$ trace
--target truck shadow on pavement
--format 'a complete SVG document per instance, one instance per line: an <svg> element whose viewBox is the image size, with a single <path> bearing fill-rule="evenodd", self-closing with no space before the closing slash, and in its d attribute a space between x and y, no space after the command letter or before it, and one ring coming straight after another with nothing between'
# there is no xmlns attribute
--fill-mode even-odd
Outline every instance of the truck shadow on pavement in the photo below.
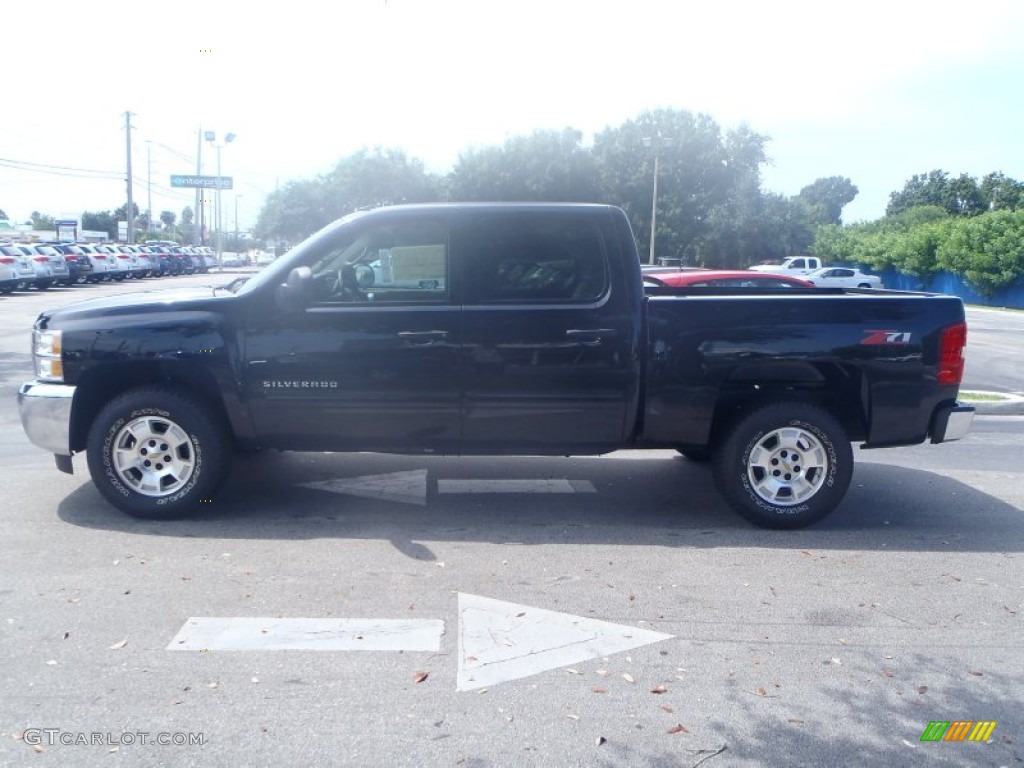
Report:
<svg viewBox="0 0 1024 768"><path fill-rule="evenodd" d="M112 508L88 481L59 502L58 515L66 522L82 527L157 536L271 540L295 540L328 538L388 540L411 559L433 560L429 541L534 544L638 544L675 548L758 547L962 552L1016 552L1024 549L1024 518L1019 507L938 472L871 463L857 464L849 494L833 514L811 528L789 532L758 529L739 517L717 494L710 468L666 452L643 458L465 458L392 456L376 454L273 454L239 457L227 483L209 505L192 518L166 521L136 520ZM448 493L453 481L463 490ZM509 480L526 483L518 489Z"/></svg>

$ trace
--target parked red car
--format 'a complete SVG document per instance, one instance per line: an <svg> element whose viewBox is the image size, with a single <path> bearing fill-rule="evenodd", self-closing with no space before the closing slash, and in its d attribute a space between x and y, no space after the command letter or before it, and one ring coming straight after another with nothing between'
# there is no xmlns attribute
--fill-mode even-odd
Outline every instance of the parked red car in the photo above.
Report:
<svg viewBox="0 0 1024 768"><path fill-rule="evenodd" d="M683 271L672 269L646 271L642 274L645 287L698 287L754 289L814 289L815 285L805 280L789 276L741 270L689 270Z"/></svg>

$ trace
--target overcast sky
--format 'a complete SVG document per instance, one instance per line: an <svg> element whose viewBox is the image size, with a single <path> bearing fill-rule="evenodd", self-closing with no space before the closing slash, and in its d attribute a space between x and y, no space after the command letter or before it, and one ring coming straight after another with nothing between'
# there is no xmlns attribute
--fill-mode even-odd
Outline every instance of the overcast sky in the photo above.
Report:
<svg viewBox="0 0 1024 768"><path fill-rule="evenodd" d="M398 147L439 173L449 171L462 151L541 129L578 128L589 142L594 133L660 106L709 113L725 130L744 123L770 138L763 188L789 195L822 176L848 176L861 193L844 211L845 222L881 217L889 196L912 175L937 168L978 177L997 170L1024 180L1024 3L1017 0L845 2L630 0L366 0L255 2L224 0L151 2L12 0L3 10L3 117L0 121L0 209L22 222L34 209L53 216L113 209L125 202L125 111L132 111L134 199L144 211L150 179L154 214L194 204L194 192L168 189L170 174L194 174L198 127L238 136L221 152L222 174L235 178L235 191L224 193L225 229L232 228L236 193L241 229L252 225L265 197L279 183L316 176L361 147ZM203 144L203 172L216 174L216 152Z"/></svg>

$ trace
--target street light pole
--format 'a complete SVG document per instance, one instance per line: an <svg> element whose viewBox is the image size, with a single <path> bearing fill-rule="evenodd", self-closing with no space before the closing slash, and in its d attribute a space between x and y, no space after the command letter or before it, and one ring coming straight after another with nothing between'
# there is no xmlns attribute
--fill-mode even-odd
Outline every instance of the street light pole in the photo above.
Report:
<svg viewBox="0 0 1024 768"><path fill-rule="evenodd" d="M216 143L216 132L212 131L204 132L205 137L217 151L216 168L217 172L215 224L216 228L216 248L218 267L223 268L222 249L222 214L221 149L236 138L235 134L230 132L225 134L222 143Z"/></svg>
<svg viewBox="0 0 1024 768"><path fill-rule="evenodd" d="M234 244L236 252L239 250L239 237L238 214L238 201L241 195L235 194L234 199Z"/></svg>
<svg viewBox="0 0 1024 768"><path fill-rule="evenodd" d="M652 199L651 229L650 233L649 262L652 266L655 262L656 228L658 187L659 163L659 151L662 146L670 144L671 140L662 138L660 134L654 137L646 137L641 140L645 147L653 147L655 151Z"/></svg>
<svg viewBox="0 0 1024 768"><path fill-rule="evenodd" d="M222 263L222 199L220 186L221 182L221 153L222 145L216 145L216 170L217 174L216 203L215 219L216 233L216 250L219 266L223 267Z"/></svg>
<svg viewBox="0 0 1024 768"><path fill-rule="evenodd" d="M134 243L134 219L133 212L134 208L132 182L131 124L129 119L134 114L126 111L125 116L127 160L127 201L126 208L127 230L127 237L126 241L129 245Z"/></svg>
<svg viewBox="0 0 1024 768"><path fill-rule="evenodd" d="M650 243L649 258L649 264L653 265L655 262L656 221L657 207L657 200L659 157L656 149L655 156L652 203L652 213Z"/></svg>

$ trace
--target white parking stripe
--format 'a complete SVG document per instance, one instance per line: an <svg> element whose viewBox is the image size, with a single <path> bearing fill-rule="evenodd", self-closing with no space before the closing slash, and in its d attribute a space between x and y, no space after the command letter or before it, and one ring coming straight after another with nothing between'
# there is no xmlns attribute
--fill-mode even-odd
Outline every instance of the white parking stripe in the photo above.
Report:
<svg viewBox="0 0 1024 768"><path fill-rule="evenodd" d="M301 650L330 651L351 650L378 651L439 652L445 623L440 620L311 618L211 617L193 617L188 619L166 650L209 651L250 650Z"/></svg>
<svg viewBox="0 0 1024 768"><path fill-rule="evenodd" d="M548 479L485 479L481 480L463 479L438 480L438 492L448 494L554 494L595 493L596 490L590 481L550 478Z"/></svg>

